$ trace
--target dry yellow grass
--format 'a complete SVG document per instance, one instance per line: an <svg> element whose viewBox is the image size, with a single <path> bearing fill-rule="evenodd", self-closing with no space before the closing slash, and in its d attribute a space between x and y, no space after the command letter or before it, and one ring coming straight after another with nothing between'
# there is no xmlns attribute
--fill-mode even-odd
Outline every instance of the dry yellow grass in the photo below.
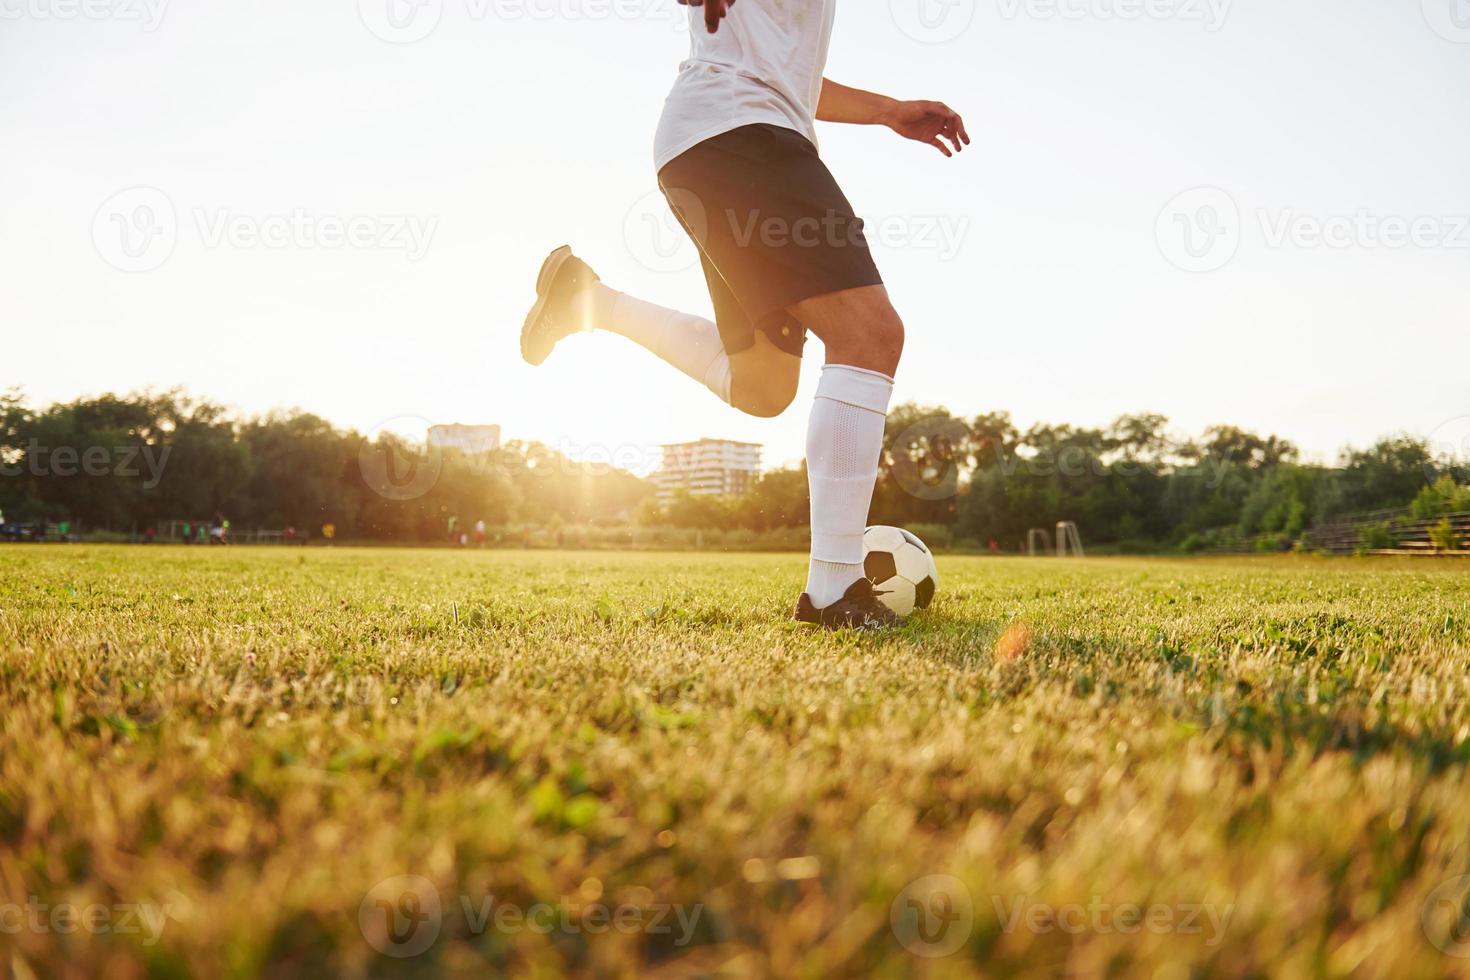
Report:
<svg viewBox="0 0 1470 980"><path fill-rule="evenodd" d="M1470 869L1470 614L1464 565L1310 560L940 560L946 589L934 609L902 632L875 638L810 633L783 621L802 571L796 557L67 547L0 548L0 961L18 976L624 975L935 976L1422 976L1467 973L1470 933L1461 921Z"/></svg>

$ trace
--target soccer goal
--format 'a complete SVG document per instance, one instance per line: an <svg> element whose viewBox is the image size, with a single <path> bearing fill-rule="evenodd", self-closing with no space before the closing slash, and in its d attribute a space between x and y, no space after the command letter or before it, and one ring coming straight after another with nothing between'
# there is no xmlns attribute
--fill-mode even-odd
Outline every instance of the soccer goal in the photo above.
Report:
<svg viewBox="0 0 1470 980"><path fill-rule="evenodd" d="M1050 532L1043 528L1033 528L1028 531L1026 542L1026 553L1030 556L1045 555L1051 551L1051 537Z"/></svg>
<svg viewBox="0 0 1470 980"><path fill-rule="evenodd" d="M1076 523L1069 521L1059 521L1056 526L1056 553L1058 557L1066 557L1069 549L1076 557L1083 557L1084 554L1079 532Z"/></svg>

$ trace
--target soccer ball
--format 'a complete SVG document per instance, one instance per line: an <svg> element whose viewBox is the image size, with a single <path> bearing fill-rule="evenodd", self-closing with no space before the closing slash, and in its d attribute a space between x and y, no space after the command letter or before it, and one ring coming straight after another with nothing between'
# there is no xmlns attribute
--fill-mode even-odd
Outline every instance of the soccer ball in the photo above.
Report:
<svg viewBox="0 0 1470 980"><path fill-rule="evenodd" d="M864 570L884 605L900 616L907 616L917 609L927 608L933 600L938 584L937 568L931 552L919 538L907 530L888 526L871 526L866 529L864 536Z"/></svg>

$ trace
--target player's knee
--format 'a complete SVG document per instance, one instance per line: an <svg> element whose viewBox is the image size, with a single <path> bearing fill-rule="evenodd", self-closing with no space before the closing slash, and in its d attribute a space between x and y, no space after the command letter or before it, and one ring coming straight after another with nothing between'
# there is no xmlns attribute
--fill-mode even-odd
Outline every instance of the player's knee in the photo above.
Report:
<svg viewBox="0 0 1470 980"><path fill-rule="evenodd" d="M773 418L783 413L794 400L798 380L794 378L765 379L763 383L742 385L738 383L732 384L732 405L739 410L758 418Z"/></svg>

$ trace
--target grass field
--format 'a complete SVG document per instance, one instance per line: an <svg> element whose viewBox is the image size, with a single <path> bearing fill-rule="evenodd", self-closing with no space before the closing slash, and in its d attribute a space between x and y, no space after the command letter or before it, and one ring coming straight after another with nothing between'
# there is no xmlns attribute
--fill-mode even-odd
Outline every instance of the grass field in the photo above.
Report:
<svg viewBox="0 0 1470 980"><path fill-rule="evenodd" d="M803 573L796 556L20 546L0 549L0 961L21 977L436 975L1122 976L1418 976L1470 974L1466 904L1470 867L1470 565L1426 561L942 559L937 606L900 633L870 638L809 632L783 621Z"/></svg>

